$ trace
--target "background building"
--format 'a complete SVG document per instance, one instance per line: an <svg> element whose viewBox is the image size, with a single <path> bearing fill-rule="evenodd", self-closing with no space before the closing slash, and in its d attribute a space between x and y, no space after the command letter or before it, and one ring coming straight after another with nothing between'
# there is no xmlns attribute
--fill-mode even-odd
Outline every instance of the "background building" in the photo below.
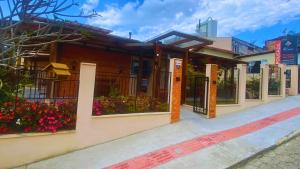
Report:
<svg viewBox="0 0 300 169"><path fill-rule="evenodd" d="M260 53L265 51L264 49L260 47L253 44L234 37L215 37L211 38L208 38L214 41L215 42L211 45L209 46L213 47L231 51L235 54L240 55L246 55Z"/></svg>
<svg viewBox="0 0 300 169"><path fill-rule="evenodd" d="M269 40L268 39L265 43L265 48L268 50L274 50L275 52L275 63L278 64L280 63L290 65L299 65L300 63L300 33L296 34L289 35L283 36L282 36Z"/></svg>
<svg viewBox="0 0 300 169"><path fill-rule="evenodd" d="M218 24L217 20L213 20L211 17L209 18L204 22L200 22L202 21L200 19L199 22L196 27L196 33L200 35L202 37L217 37L217 24Z"/></svg>
<svg viewBox="0 0 300 169"><path fill-rule="evenodd" d="M196 31L195 31L197 35L214 41L214 42L210 47L218 49L220 49L233 52L235 54L242 55L246 55L264 52L264 49L253 44L234 37L219 37L217 36L218 30L218 21L213 19L210 17L204 22L199 21L199 22L196 27Z"/></svg>

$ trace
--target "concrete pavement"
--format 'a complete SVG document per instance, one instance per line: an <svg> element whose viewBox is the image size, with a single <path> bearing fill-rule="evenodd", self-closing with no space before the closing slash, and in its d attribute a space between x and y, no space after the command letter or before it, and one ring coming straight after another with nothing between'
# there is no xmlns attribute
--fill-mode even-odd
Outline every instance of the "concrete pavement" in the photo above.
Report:
<svg viewBox="0 0 300 169"><path fill-rule="evenodd" d="M174 145L180 145L184 142L210 134L242 126L246 124L253 123L254 128L257 121L269 117L275 116L278 114L300 106L300 97L296 96L246 110L221 116L210 120L203 118L187 109L183 109L183 120L176 124L168 125L133 135L110 142L46 160L25 166L19 168L36 169L72 169L98 169L111 166L114 167L132 168L132 165L124 165L120 166L114 165L122 162L128 160L135 163L132 159L141 161L146 155L157 150L164 149ZM296 114L288 118L272 123L262 123L267 125L252 132L243 134L238 137L218 142L209 146L199 149L194 144L193 150L182 155L174 155L168 159L165 157L151 166L149 161L149 167L154 166L157 168L211 168L226 168L235 164L242 160L251 156L263 150L276 144L280 139L293 132L300 129L300 115ZM174 149L179 154L183 151L180 149ZM240 128L233 130L236 132Z"/></svg>

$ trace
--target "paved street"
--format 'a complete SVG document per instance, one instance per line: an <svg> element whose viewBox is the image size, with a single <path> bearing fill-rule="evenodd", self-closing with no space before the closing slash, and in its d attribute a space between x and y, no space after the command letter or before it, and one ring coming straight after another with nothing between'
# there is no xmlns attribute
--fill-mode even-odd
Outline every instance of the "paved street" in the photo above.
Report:
<svg viewBox="0 0 300 169"><path fill-rule="evenodd" d="M297 137L284 144L283 144L275 149L263 154L252 160L251 160L244 165L237 168L238 169L290 169L300 169L300 136L297 136Z"/></svg>

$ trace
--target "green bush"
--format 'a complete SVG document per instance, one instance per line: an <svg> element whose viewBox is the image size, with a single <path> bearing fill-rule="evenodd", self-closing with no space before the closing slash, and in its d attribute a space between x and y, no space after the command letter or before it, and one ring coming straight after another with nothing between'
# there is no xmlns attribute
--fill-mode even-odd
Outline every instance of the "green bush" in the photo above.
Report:
<svg viewBox="0 0 300 169"><path fill-rule="evenodd" d="M280 95L280 88L281 84L279 79L277 79L271 78L270 80L269 78L269 83L268 94L271 95Z"/></svg>
<svg viewBox="0 0 300 169"><path fill-rule="evenodd" d="M148 96L136 96L138 97L133 96L125 97L126 96L110 97L112 96L106 97L102 96L95 99L93 109L93 115L97 116L100 115L121 114L135 113L150 112L167 112L169 109L169 104L150 97Z"/></svg>
<svg viewBox="0 0 300 169"><path fill-rule="evenodd" d="M259 99L260 89L260 79L261 78L253 76L255 77L251 77L248 81L247 79L246 88L246 98L249 99Z"/></svg>
<svg viewBox="0 0 300 169"><path fill-rule="evenodd" d="M30 77L28 73L19 72L19 74L16 70L4 68L5 67L0 67L0 79L1 83L0 90L0 104L2 103L11 101L15 99L17 95L18 96L22 96L24 91L23 92L24 86L25 86L32 83L30 80Z"/></svg>

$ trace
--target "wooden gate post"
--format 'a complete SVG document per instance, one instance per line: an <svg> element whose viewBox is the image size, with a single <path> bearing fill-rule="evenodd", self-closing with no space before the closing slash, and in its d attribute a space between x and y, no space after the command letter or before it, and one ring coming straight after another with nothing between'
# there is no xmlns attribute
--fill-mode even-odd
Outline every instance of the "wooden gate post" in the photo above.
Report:
<svg viewBox="0 0 300 169"><path fill-rule="evenodd" d="M210 118L215 118L216 116L216 107L217 89L217 79L218 65L214 64L207 64L206 67L206 76L209 77L209 81L207 89L208 91L208 100L206 100L208 103L208 110L207 117Z"/></svg>
<svg viewBox="0 0 300 169"><path fill-rule="evenodd" d="M175 123L179 121L180 120L180 116L181 98L181 93L182 75L182 59L177 59L173 58L175 59L170 59L170 71L172 76L171 79L170 103L171 117L171 123Z"/></svg>

